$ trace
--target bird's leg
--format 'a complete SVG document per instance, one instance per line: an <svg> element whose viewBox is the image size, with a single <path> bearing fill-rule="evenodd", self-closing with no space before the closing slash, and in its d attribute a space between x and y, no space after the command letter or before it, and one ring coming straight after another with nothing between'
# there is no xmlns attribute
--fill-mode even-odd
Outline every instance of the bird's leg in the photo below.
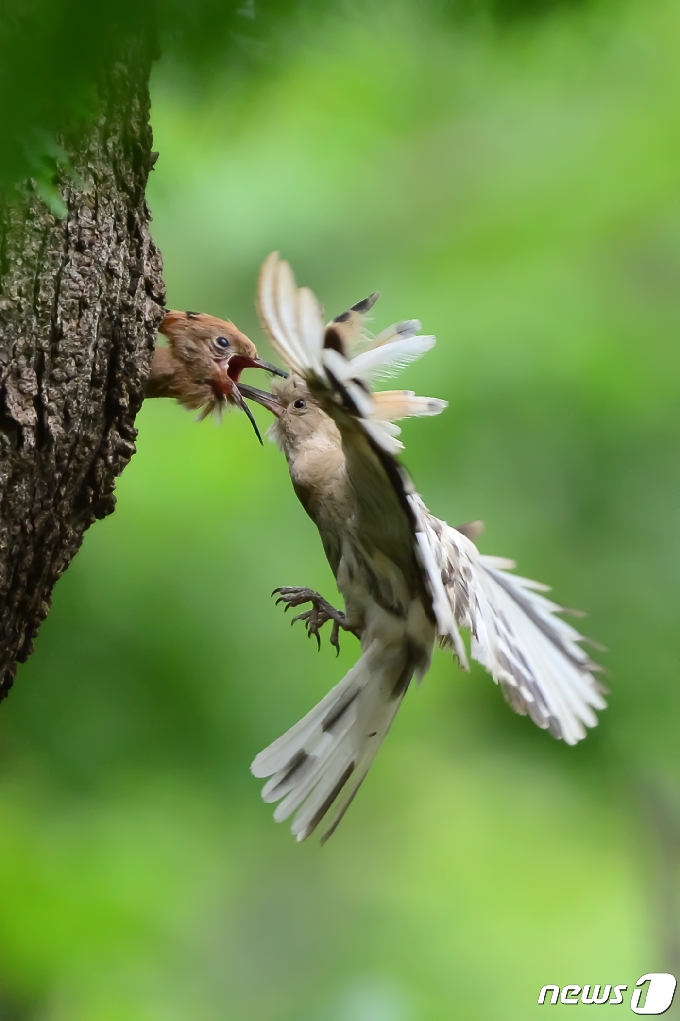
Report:
<svg viewBox="0 0 680 1021"><path fill-rule="evenodd" d="M319 630L328 621L333 620L330 642L336 649L336 654L339 654L339 630L343 629L356 635L356 630L347 623L346 615L332 606L318 593L308 587L281 587L274 590L272 595L279 594L275 605L284 602L286 612L291 606L295 607L307 602L313 603L311 609L294 617L291 624L298 620L304 620L308 635L316 638L319 649L321 644Z"/></svg>

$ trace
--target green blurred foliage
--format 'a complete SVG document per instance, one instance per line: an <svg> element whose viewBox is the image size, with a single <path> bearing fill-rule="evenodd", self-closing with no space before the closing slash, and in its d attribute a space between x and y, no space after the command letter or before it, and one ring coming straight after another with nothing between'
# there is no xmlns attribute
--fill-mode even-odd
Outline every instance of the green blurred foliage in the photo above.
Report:
<svg viewBox="0 0 680 1021"><path fill-rule="evenodd" d="M178 55L197 81L229 57L243 69L256 67L262 48L271 49L279 22L304 10L304 0L258 0L257 13L252 0L193 0L100 0L96 5L86 0L0 0L0 133L4 142L0 151L0 184L12 185L30 175L47 189L58 167L63 164L54 154L55 134L74 142L97 114L97 87L113 61L120 59L148 62L162 50Z"/></svg>
<svg viewBox="0 0 680 1021"><path fill-rule="evenodd" d="M28 176L36 181L41 193L54 203L55 181L68 164L55 151L57 136L74 145L98 113L97 87L113 61L147 61L161 52L176 59L194 86L203 87L220 68L228 67L241 76L261 76L280 66L287 50L280 43L292 30L301 30L333 13L338 18L352 10L390 16L390 5L382 6L381 0L365 0L349 5L349 0L97 0L0 0L0 188L12 187ZM501 26L547 14L557 7L586 5L590 0L423 0L423 14L448 25L469 21L490 21Z"/></svg>
<svg viewBox="0 0 680 1021"><path fill-rule="evenodd" d="M647 970L676 969L678 862L664 837L664 819L677 819L680 687L677 682L680 551L678 514L680 255L679 6L641 1L557 12L502 32L476 19L458 28L415 5L349 9L277 28L278 62L259 77L228 68L200 84L171 56L159 64L154 83L153 120L160 157L150 188L155 234L165 256L169 304L231 317L264 347L252 303L258 267L269 250L279 249L334 314L378 287L375 328L415 315L440 339L434 351L404 374L404 384L451 401L441 418L405 424L406 461L431 510L453 522L484 518L483 551L517 557L522 572L553 584L558 600L590 611L584 628L605 645L611 705L585 743L568 749L511 712L482 670L465 675L441 652L421 688L412 690L358 799L330 844L296 846L284 826L276 828L247 767L255 753L303 714L354 662L357 644L346 638L339 661L292 629L268 596L277 584L309 584L336 596L317 535L291 492L284 460L271 443L260 451L244 418L231 413L219 428L160 401L142 408L138 454L120 481L117 513L88 532L83 550L58 586L51 615L0 716L0 977L10 1017L63 1021L519 1021L532 1014L543 983L633 983Z"/></svg>

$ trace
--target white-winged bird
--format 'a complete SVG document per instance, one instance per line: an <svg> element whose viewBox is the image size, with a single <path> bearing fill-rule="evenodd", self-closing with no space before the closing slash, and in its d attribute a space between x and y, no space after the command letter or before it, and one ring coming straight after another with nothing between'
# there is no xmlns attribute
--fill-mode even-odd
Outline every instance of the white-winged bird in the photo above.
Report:
<svg viewBox="0 0 680 1021"><path fill-rule="evenodd" d="M582 635L556 615L561 608L541 594L545 587L510 573L513 562L480 554L470 536L476 528L455 529L430 514L395 455L401 447L392 419L438 412L444 404L406 392L371 393L370 376L400 365L431 347L435 339L416 336L417 322L390 328L353 357L347 341L356 334L362 303L324 328L320 306L311 291L297 288L290 268L273 253L262 268L259 296L261 317L275 347L295 375L267 394L242 385L242 392L267 407L277 417L271 431L286 455L295 492L317 526L346 608L343 615L310 589L283 588L278 595L293 606L309 600L313 609L302 615L311 634L332 619L335 641L340 628L360 637L362 653L354 667L303 719L256 757L251 768L256 777L270 777L262 792L266 802L280 802L273 815L278 822L295 813L291 831L302 841L327 817L324 840L334 831L366 774L414 676L421 678L429 667L435 640L452 648L463 668L468 660L458 627L470 629L472 656L487 668L512 707L569 744L577 743L597 721L593 709L605 707L601 687L592 675L597 668L581 647Z"/></svg>
<svg viewBox="0 0 680 1021"><path fill-rule="evenodd" d="M247 368L259 368L281 376L287 375L274 366L260 359L255 344L232 323L204 313L168 310L158 331L167 338L168 347L157 346L154 352L146 393L147 398L162 397L173 398L189 409L201 410L201 420L214 411L219 414L229 404L237 406L246 413L262 443L253 415L239 392L237 385L241 372Z"/></svg>

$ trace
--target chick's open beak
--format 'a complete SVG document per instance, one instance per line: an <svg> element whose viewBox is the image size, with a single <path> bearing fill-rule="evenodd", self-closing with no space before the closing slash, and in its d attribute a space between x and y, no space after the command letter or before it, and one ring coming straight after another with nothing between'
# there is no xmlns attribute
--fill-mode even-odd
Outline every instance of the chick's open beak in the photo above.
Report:
<svg viewBox="0 0 680 1021"><path fill-rule="evenodd" d="M237 355L233 355L221 368L214 378L213 385L227 400L240 408L247 416L261 444L263 441L256 422L249 407L243 398L239 390L239 385L249 391L267 397L266 392L257 390L238 383L241 371L246 368L259 368L276 375L286 378L287 373L275 366L259 358Z"/></svg>
<svg viewBox="0 0 680 1021"><path fill-rule="evenodd" d="M227 366L214 375L212 383L214 390L220 399L226 398L227 402L235 405L241 409L246 415L251 423L258 439L261 444L264 444L256 422L249 407L241 395L237 383L230 377Z"/></svg>
<svg viewBox="0 0 680 1021"><path fill-rule="evenodd" d="M239 396L244 397L254 401L264 407L277 417L280 417L284 410L284 406L280 399L275 394L255 388L243 383L239 383L234 389L239 391Z"/></svg>
<svg viewBox="0 0 680 1021"><path fill-rule="evenodd" d="M259 357L255 358L239 355L233 355L228 361L225 366L228 376L234 383L238 383L241 372L247 368L260 368L272 374L287 378L287 373L272 364L260 359Z"/></svg>

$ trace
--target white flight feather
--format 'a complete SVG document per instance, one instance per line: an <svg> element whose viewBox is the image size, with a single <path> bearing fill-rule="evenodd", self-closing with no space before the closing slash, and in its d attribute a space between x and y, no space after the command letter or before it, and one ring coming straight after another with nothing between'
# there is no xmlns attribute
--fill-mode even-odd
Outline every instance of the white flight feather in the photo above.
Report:
<svg viewBox="0 0 680 1021"><path fill-rule="evenodd" d="M343 379L360 378L369 382L378 377L384 377L396 373L431 349L436 344L436 337L427 335L415 335L417 336L399 337L393 341L362 352L351 359L345 361L345 374Z"/></svg>
<svg viewBox="0 0 680 1021"><path fill-rule="evenodd" d="M314 294L307 288L297 288L292 271L287 262L280 260L277 253L271 253L263 265L260 276L259 289L259 304L262 320L276 350L289 367L295 372L303 376L310 371L321 372L320 353L323 341L323 322L321 308Z"/></svg>
<svg viewBox="0 0 680 1021"><path fill-rule="evenodd" d="M414 319L393 324L371 339L367 340L365 344L365 348L374 348L391 342L396 339L401 339L413 336L421 329L421 321Z"/></svg>
<svg viewBox="0 0 680 1021"><path fill-rule="evenodd" d="M441 413L448 405L446 401L434 398L416 396L415 391L399 390L393 391L378 391L373 393L373 410L372 417L376 420L393 422L403 418L419 416L433 416Z"/></svg>
<svg viewBox="0 0 680 1021"><path fill-rule="evenodd" d="M299 298L299 329L311 368L318 373L322 372L321 361L321 354L323 347L323 336L324 332L322 308L313 292L307 288L300 288L298 292Z"/></svg>
<svg viewBox="0 0 680 1021"><path fill-rule="evenodd" d="M302 366L306 367L310 361L308 353L305 349L303 338L300 334L297 313L298 295L292 271L288 263L280 260L274 267L273 286L273 294L278 320L283 329L283 340Z"/></svg>
<svg viewBox="0 0 680 1021"><path fill-rule="evenodd" d="M432 606L436 617L439 635L451 643L463 669L469 670L466 651L458 629L455 608L452 604L443 582L441 568L435 555L434 538L426 515L422 513L423 504L417 494L413 493L408 498L416 523L416 537L422 565L425 571L432 600Z"/></svg>
<svg viewBox="0 0 680 1021"><path fill-rule="evenodd" d="M289 347L284 328L279 318L276 301L275 281L277 262L277 253L272 253L266 260L261 269L258 288L258 300L259 310L263 325L266 329L275 348L289 366L296 372L301 371L299 353Z"/></svg>
<svg viewBox="0 0 680 1021"><path fill-rule="evenodd" d="M372 379L395 373L435 345L435 337L415 335L420 326L419 320L410 320L393 325L373 339L366 350L349 359L332 348L323 349L324 333L321 307L313 293L307 287L298 289L290 265L273 252L265 261L261 270L259 288L259 306L263 323L277 352L293 372L313 385L313 377L335 390L339 383L353 402L359 420L366 431L381 448L394 455L404 447L396 438L399 428L387 424L394 418L438 413L445 405L435 399L417 398L411 393L405 391L396 414L390 414L384 409L377 412L370 392Z"/></svg>
<svg viewBox="0 0 680 1021"><path fill-rule="evenodd" d="M295 337L289 337L286 327L279 314L277 285L278 271L278 258L277 253L272 253L265 262L261 270L258 295L260 315L274 347L285 362L294 372L300 373L304 371L304 360L303 353L299 348Z"/></svg>
<svg viewBox="0 0 680 1021"><path fill-rule="evenodd" d="M592 672L597 669L581 646L582 637L574 627L555 615L561 608L538 592L546 587L508 572L508 561L481 555L472 541L430 514L417 493L408 497L414 507L419 506L418 520L435 562L457 624L471 630L471 656L482 664L502 687L507 699L516 711L529 714L538 725L571 745L585 736L585 727L598 723L593 710L607 706ZM439 624L440 635L457 645L450 632L445 634Z"/></svg>
<svg viewBox="0 0 680 1021"><path fill-rule="evenodd" d="M371 419L364 418L360 419L362 426L367 434L383 449L388 453L394 456L404 449L403 443L393 435L388 427L391 423Z"/></svg>

